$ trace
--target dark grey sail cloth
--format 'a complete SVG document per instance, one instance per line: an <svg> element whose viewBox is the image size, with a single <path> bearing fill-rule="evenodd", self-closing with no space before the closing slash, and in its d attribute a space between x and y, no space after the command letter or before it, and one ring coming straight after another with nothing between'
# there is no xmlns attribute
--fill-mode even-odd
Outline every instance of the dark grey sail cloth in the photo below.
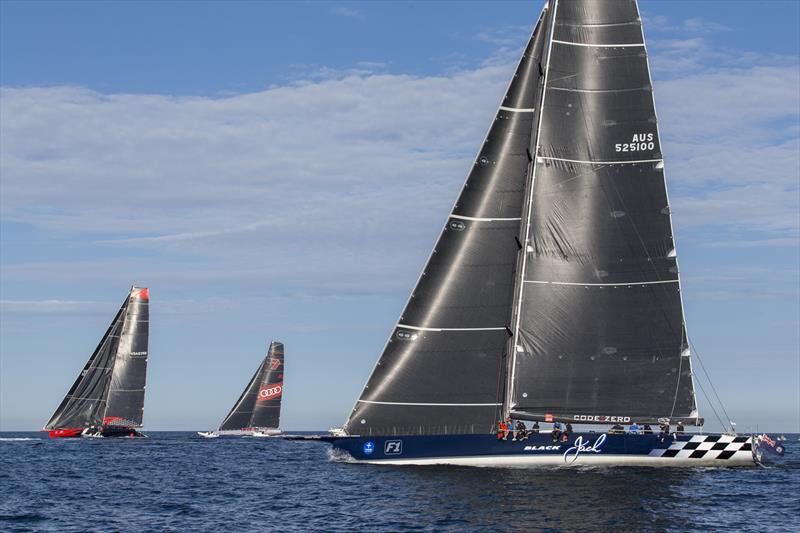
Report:
<svg viewBox="0 0 800 533"><path fill-rule="evenodd" d="M613 423L625 419L652 423L663 417L696 421L697 416L663 164L646 51L636 2L627 0L557 0L546 22L553 25L553 39L546 65L545 87L533 174L532 204L527 229L527 252L512 373L511 412L515 417L542 420L565 420Z"/></svg>
<svg viewBox="0 0 800 533"><path fill-rule="evenodd" d="M220 426L219 431L241 430L258 427L277 427L282 393L283 361L284 351L282 343L272 342L268 352L237 401ZM280 384L274 381L273 390L277 384L280 388L277 395L273 396L276 391L269 392L265 391L265 385L272 380L277 380L280 375ZM257 405L257 400L263 393L264 405ZM277 409L274 408L275 404L273 400L277 400ZM277 369L272 369L272 365L276 365ZM268 425L272 420L275 425ZM266 425L259 425L263 421Z"/></svg>
<svg viewBox="0 0 800 533"><path fill-rule="evenodd" d="M537 25L456 203L411 296L345 426L349 434L362 435L482 433L490 431L501 413L516 261L519 249L518 239L525 184L528 175L530 143L540 77L540 60L544 39Z"/></svg>
<svg viewBox="0 0 800 533"><path fill-rule="evenodd" d="M102 423L106 405L107 394L125 314L130 298L130 294L125 300L81 372L63 400L44 427L45 430L76 428L84 428Z"/></svg>
<svg viewBox="0 0 800 533"><path fill-rule="evenodd" d="M256 428L279 428L284 376L284 347L282 343L273 341L270 346L266 360L266 373L261 383L253 410L250 426Z"/></svg>
<svg viewBox="0 0 800 533"><path fill-rule="evenodd" d="M149 328L149 289L134 287L131 292L120 335L113 372L111 378L103 423L107 425L115 425L129 427L140 427L143 422L144 403L148 354Z"/></svg>

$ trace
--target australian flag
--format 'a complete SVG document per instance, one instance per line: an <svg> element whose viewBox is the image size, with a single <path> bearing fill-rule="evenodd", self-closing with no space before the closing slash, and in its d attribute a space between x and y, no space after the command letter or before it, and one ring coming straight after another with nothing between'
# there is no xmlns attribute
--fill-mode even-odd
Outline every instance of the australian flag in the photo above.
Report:
<svg viewBox="0 0 800 533"><path fill-rule="evenodd" d="M767 435L763 434L759 439L759 443L758 447L763 451L766 451L776 455L783 456L785 451L784 446Z"/></svg>

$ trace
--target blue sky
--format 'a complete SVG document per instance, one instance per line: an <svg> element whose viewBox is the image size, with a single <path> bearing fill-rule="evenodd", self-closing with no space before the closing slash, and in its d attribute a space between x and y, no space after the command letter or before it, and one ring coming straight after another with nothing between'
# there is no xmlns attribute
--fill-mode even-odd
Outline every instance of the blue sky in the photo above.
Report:
<svg viewBox="0 0 800 533"><path fill-rule="evenodd" d="M149 429L191 429L215 426L233 403L273 337L286 343L287 371L283 427L320 430L343 422L385 342L460 187L542 2L199 3L167 2L0 2L0 11L0 430L39 429L62 398L132 283L152 288L151 351L145 421ZM797 431L800 424L800 36L800 3L788 2L641 2L652 66L690 335L738 427ZM701 413L716 427L701 395Z"/></svg>

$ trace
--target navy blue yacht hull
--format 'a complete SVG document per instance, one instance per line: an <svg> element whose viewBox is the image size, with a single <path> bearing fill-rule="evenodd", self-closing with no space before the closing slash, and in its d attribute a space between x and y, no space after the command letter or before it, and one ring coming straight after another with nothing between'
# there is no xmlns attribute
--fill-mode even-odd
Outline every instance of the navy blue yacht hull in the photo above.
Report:
<svg viewBox="0 0 800 533"><path fill-rule="evenodd" d="M753 466L758 463L752 447L753 437L722 435L690 435L670 436L635 434L590 433L573 433L565 442L554 442L550 434L535 434L522 441L499 440L493 435L375 436L317 437L333 446L334 450L347 459L357 462L380 464L496 466L521 467L544 465L558 466L591 465L670 466Z"/></svg>

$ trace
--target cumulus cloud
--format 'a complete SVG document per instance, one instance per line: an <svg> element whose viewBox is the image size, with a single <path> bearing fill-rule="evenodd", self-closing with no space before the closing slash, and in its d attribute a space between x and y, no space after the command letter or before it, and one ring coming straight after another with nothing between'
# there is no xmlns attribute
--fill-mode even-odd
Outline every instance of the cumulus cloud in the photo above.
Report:
<svg viewBox="0 0 800 533"><path fill-rule="evenodd" d="M38 264L9 265L3 275L8 279L33 279L37 276L96 279L131 271L142 277L186 284L199 282L264 283L277 288L296 283L308 291L394 290L412 283L462 182L515 62L499 53L476 68L425 77L386 73L384 64L362 64L341 72L313 66L302 79L261 91L215 98L130 94L106 94L79 87L4 87L0 96L0 171L4 180L0 209L4 220L89 239L95 252L107 256L101 261L80 257ZM797 237L798 113L798 69L785 58L778 63L693 69L656 76L656 93L676 222L680 227L715 226L751 230L775 245ZM653 49L653 65L669 63L676 49L695 66L718 54L701 36ZM517 27L477 36L505 50L509 40L525 41ZM131 249L159 255L160 261L129 264ZM700 23L684 23L686 33L699 33ZM204 269L195 272L189 265L202 258Z"/></svg>
<svg viewBox="0 0 800 533"><path fill-rule="evenodd" d="M676 78L669 78L656 83L656 93L667 163L667 173L673 195L673 208L678 227L692 227L710 225L745 230L761 231L774 245L780 242L795 243L800 233L800 194L800 141L797 130L800 113L800 72L797 65L708 69Z"/></svg>
<svg viewBox="0 0 800 533"><path fill-rule="evenodd" d="M705 20L697 17L676 21L668 17L659 15L655 16L648 16L646 12L643 14L644 24L648 31L656 33L668 32L672 34L708 34L732 31L730 27L715 21Z"/></svg>
<svg viewBox="0 0 800 533"><path fill-rule="evenodd" d="M260 92L215 98L177 97L162 95L103 94L80 87L10 88L2 89L2 146L0 152L3 192L0 203L3 219L51 231L87 236L111 255L120 247L156 250L173 258L156 266L140 261L136 269L180 283L199 277L219 276L241 282L257 277L276 286L305 278L304 286L330 286L337 277L345 288L366 280L380 288L387 274L417 270L439 228L456 194L510 74L511 65L496 65L437 77L352 73L321 80L304 80ZM78 261L53 276L118 276L133 265L112 266L105 261ZM55 264L10 266L4 275L29 277ZM203 271L180 275L187 265L177 258L203 256L207 262Z"/></svg>

